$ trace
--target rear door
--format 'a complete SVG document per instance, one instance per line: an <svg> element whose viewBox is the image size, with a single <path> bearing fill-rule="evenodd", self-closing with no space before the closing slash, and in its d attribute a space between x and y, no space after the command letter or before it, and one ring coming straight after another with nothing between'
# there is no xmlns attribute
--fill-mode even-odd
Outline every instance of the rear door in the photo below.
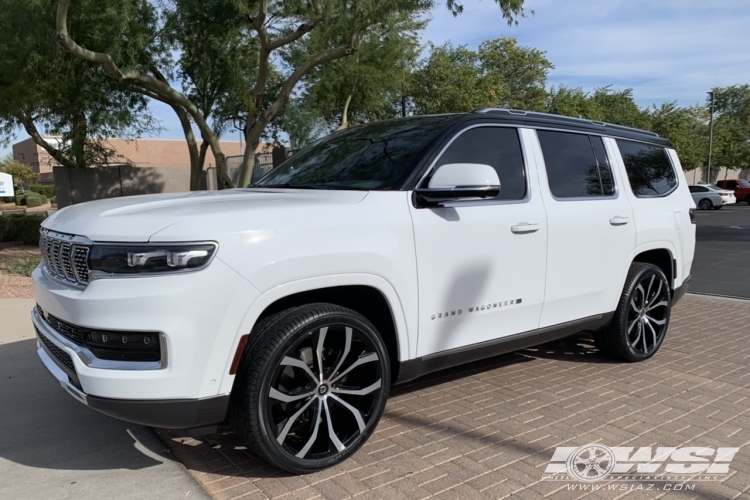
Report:
<svg viewBox="0 0 750 500"><path fill-rule="evenodd" d="M546 130L537 130L536 152L539 166L539 178L548 221L548 248L545 302L541 317L540 328L607 313L615 310L636 240L636 231L630 202L619 190L623 181L613 171L602 137L581 133Z"/></svg>

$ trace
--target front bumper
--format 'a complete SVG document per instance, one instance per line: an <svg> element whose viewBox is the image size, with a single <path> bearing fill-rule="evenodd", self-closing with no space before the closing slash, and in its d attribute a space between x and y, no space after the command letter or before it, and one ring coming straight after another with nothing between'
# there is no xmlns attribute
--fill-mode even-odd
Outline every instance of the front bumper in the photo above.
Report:
<svg viewBox="0 0 750 500"><path fill-rule="evenodd" d="M173 429L184 429L205 426L220 423L225 419L229 402L229 396L225 395L199 399L173 400L121 400L92 396L83 392L76 380L65 365L60 363L52 350L40 339L38 343L38 357L50 373L70 395L83 404L103 414L122 420L148 426Z"/></svg>
<svg viewBox="0 0 750 500"><path fill-rule="evenodd" d="M132 332L159 332L163 356L159 362L114 361L99 359L86 347L75 343L53 328L36 310L32 311L32 321L39 334L39 357L60 384L76 399L98 411L127 421L169 428L187 428L219 422L224 418L233 376L229 375L229 368L240 337L247 332L240 331L240 326L249 307L260 295L256 289L219 259L215 259L208 268L193 273L171 276L94 280L83 291L66 286L48 278L39 267L32 274L36 302L46 313L72 325L87 329Z"/></svg>

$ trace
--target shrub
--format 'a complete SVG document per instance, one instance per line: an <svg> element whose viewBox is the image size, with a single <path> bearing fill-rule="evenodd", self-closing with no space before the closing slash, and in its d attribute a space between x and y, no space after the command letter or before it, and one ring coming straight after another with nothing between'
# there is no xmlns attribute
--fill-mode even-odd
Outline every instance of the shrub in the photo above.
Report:
<svg viewBox="0 0 750 500"><path fill-rule="evenodd" d="M37 207L41 206L43 203L42 198L36 197L27 197L25 201L26 201L26 206L30 208Z"/></svg>
<svg viewBox="0 0 750 500"><path fill-rule="evenodd" d="M0 219L4 219L0 224L0 230L2 233L0 236L0 241L10 242L11 241L20 241L27 245L39 245L39 229L45 217L34 215L12 215L10 216L1 216Z"/></svg>
<svg viewBox="0 0 750 500"><path fill-rule="evenodd" d="M15 197L0 197L0 202L5 203L15 203L16 200Z"/></svg>
<svg viewBox="0 0 750 500"><path fill-rule="evenodd" d="M35 193L42 195L48 198L55 196L55 189L54 185L31 185L30 190Z"/></svg>
<svg viewBox="0 0 750 500"><path fill-rule="evenodd" d="M22 193L17 193L15 196L15 204L18 206L22 206L26 204L25 197L26 196Z"/></svg>

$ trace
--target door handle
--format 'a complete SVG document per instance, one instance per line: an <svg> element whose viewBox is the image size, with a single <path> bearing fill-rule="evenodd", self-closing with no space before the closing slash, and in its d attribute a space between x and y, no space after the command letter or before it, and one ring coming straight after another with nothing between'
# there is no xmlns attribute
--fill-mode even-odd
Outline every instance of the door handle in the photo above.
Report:
<svg viewBox="0 0 750 500"><path fill-rule="evenodd" d="M630 218L626 217L618 216L614 217L611 217L609 221L611 225L615 226L619 226L628 224L630 222Z"/></svg>
<svg viewBox="0 0 750 500"><path fill-rule="evenodd" d="M537 223L528 223L524 222L511 226L511 231L516 234L521 234L532 233L538 231L541 226Z"/></svg>

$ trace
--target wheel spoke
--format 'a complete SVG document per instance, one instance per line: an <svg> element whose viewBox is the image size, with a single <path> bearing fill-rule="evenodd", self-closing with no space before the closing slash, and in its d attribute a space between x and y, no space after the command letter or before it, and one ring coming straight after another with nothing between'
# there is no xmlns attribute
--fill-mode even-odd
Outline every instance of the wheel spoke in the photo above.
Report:
<svg viewBox="0 0 750 500"><path fill-rule="evenodd" d="M327 422L329 437L331 441L339 452L344 451L345 447L338 438L334 431L330 410L328 406L327 401L324 400L324 404Z"/></svg>
<svg viewBox="0 0 750 500"><path fill-rule="evenodd" d="M641 329L642 337L643 353L647 355L648 349L646 342L646 332L645 327L642 323L640 329Z"/></svg>
<svg viewBox="0 0 750 500"><path fill-rule="evenodd" d="M666 323L666 319L658 320L657 320L652 317L648 315L645 316L645 318L650 322L648 323L653 323L660 326L664 325Z"/></svg>
<svg viewBox="0 0 750 500"><path fill-rule="evenodd" d="M350 366L348 368L333 379L329 382L332 384L344 376L356 367L369 362L373 362L379 359L377 353L372 353L365 356L360 357Z"/></svg>
<svg viewBox="0 0 750 500"><path fill-rule="evenodd" d="M630 325L627 332L630 334L634 326L639 322L639 318L637 316L630 324Z"/></svg>
<svg viewBox="0 0 750 500"><path fill-rule="evenodd" d="M317 398L313 398L306 403L295 413L287 420L287 422L277 437L277 442L282 445L284 441L292 426L296 420L310 405Z"/></svg>
<svg viewBox="0 0 750 500"><path fill-rule="evenodd" d="M649 311L655 309L655 308L667 306L669 305L669 302L667 301L660 301L660 302L653 305L652 305L645 310Z"/></svg>
<svg viewBox="0 0 750 500"><path fill-rule="evenodd" d="M657 337L656 331L653 327L649 322L646 322L646 324L649 328L651 330L651 334L653 341L652 347L656 347ZM645 336L645 330L644 332L644 338Z"/></svg>
<svg viewBox="0 0 750 500"><path fill-rule="evenodd" d="M637 309L639 312L643 305L645 305L646 299L645 292L643 288L642 283L639 283L638 288L637 286L637 291L640 291L640 294L642 298L641 303L641 308Z"/></svg>
<svg viewBox="0 0 750 500"><path fill-rule="evenodd" d="M631 307L636 313L640 312L640 310L636 304L635 300L635 296L634 295L631 299Z"/></svg>
<svg viewBox="0 0 750 500"><path fill-rule="evenodd" d="M659 280L658 285L658 287L655 294L654 295L649 301L647 305L647 306L651 306L651 304L657 300L660 297L663 284L662 280Z"/></svg>
<svg viewBox="0 0 750 500"><path fill-rule="evenodd" d="M333 399L351 412L355 418L357 422L360 433L364 431L365 425L361 412L359 410L333 394L330 394L329 397Z"/></svg>
<svg viewBox="0 0 750 500"><path fill-rule="evenodd" d="M641 337L641 333L642 333L640 321L636 320L637 324L638 322L638 327L636 331L637 334L635 339L631 342L632 347L635 349Z"/></svg>
<svg viewBox="0 0 750 500"><path fill-rule="evenodd" d="M322 421L321 417L322 401L318 398L318 406L315 419L315 424L313 432L310 438L302 449L295 455L299 458L304 458L316 440L321 421Z"/></svg>
<svg viewBox="0 0 750 500"><path fill-rule="evenodd" d="M315 391L308 392L308 393L293 395L283 393L274 388L270 389L269 397L286 403L292 402L312 396L315 394Z"/></svg>
<svg viewBox="0 0 750 500"><path fill-rule="evenodd" d="M285 366L289 366L296 367L302 369L305 373L309 375L311 379L317 383L319 382L318 377L316 377L307 364L301 360L287 356L282 359L280 364Z"/></svg>
<svg viewBox="0 0 750 500"><path fill-rule="evenodd" d="M352 334L352 328L346 326L345 331L345 344L344 351L338 363L330 375L331 377L335 376L348 355L350 351L351 346Z"/></svg>
<svg viewBox="0 0 750 500"><path fill-rule="evenodd" d="M320 382L322 382L324 378L324 372L322 352L324 343L328 329L328 327L322 327L319 332L317 346L316 351L318 363Z"/></svg>
<svg viewBox="0 0 750 500"><path fill-rule="evenodd" d="M655 275L652 275L648 285L646 293L644 299L644 304L643 302L644 308L648 303L650 299L650 294L653 284L654 281L656 277Z"/></svg>
<svg viewBox="0 0 750 500"><path fill-rule="evenodd" d="M378 379L376 382L366 388L354 390L355 389L345 389L333 388L332 392L340 394L359 395L365 395L369 394L373 392L381 387L381 379Z"/></svg>

